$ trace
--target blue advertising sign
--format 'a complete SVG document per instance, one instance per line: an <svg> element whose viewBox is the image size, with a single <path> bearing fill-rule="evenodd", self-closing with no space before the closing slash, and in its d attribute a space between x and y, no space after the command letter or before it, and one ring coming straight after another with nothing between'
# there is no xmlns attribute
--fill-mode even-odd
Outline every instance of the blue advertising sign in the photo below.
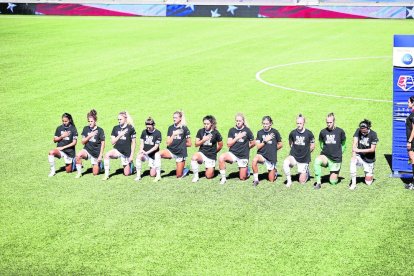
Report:
<svg viewBox="0 0 414 276"><path fill-rule="evenodd" d="M409 97L414 96L414 35L394 35L393 62L393 134L392 157L392 167L393 175L402 176L402 172L412 172L412 167L409 163L407 151L407 142L405 121L411 112L407 104Z"/></svg>

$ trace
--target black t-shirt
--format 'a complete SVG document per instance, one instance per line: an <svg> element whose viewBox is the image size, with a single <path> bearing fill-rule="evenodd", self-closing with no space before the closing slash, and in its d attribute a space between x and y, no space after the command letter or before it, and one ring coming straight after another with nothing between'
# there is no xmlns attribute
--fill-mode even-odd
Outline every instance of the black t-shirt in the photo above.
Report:
<svg viewBox="0 0 414 276"><path fill-rule="evenodd" d="M144 151L148 151L154 147L157 143L158 145L161 143L162 139L160 131L156 129L155 128L153 132L149 132L147 129L143 130L140 139L143 141L144 145L143 149ZM159 146L155 151L149 154L149 157L153 159L154 159L155 155L155 153L159 151Z"/></svg>
<svg viewBox="0 0 414 276"><path fill-rule="evenodd" d="M229 151L234 154L237 158L242 159L249 159L249 153L250 151L249 142L254 140L254 137L252 131L247 127L241 128L243 129L238 129L234 127L229 130L228 137L234 139L237 134L242 132L246 132L246 136L245 136L237 141L236 141L232 147L230 147Z"/></svg>
<svg viewBox="0 0 414 276"><path fill-rule="evenodd" d="M55 137L59 137L65 132L69 131L70 135L57 142L57 147L62 147L68 145L74 141L72 140L77 140L78 133L76 127L70 124L66 128L63 124L58 127L57 128L55 132ZM62 151L69 157L74 158L76 154L75 151L75 146L71 146L73 147L66 148Z"/></svg>
<svg viewBox="0 0 414 276"><path fill-rule="evenodd" d="M116 149L122 154L126 157L129 157L131 154L131 146L132 140L136 138L136 132L133 126L131 125L127 125L126 127L122 128L122 127L118 125L114 127L112 131L111 136L117 137L121 131L125 130L126 129L127 130L125 134L121 137L119 139L114 146L115 150Z"/></svg>
<svg viewBox="0 0 414 276"><path fill-rule="evenodd" d="M297 162L302 163L310 163L311 161L311 155L310 144L315 143L315 139L313 133L307 129L305 129L302 133L295 129L289 134L289 143L291 146L290 155L294 157Z"/></svg>
<svg viewBox="0 0 414 276"><path fill-rule="evenodd" d="M267 131L267 132L263 129L257 132L257 136L256 141L260 142L259 143L263 142L266 137L272 133L274 134L274 138L273 138L267 142L264 146L257 151L257 155L258 154L262 155L265 159L272 163L276 163L277 161L277 143L282 142L281 137L279 133L276 129L272 128Z"/></svg>
<svg viewBox="0 0 414 276"><path fill-rule="evenodd" d="M409 140L412 130L414 122L414 111L413 113L409 113L411 114L406 118L406 133L407 141Z"/></svg>
<svg viewBox="0 0 414 276"><path fill-rule="evenodd" d="M346 141L346 138L345 133L341 128L337 127L333 128L335 129L329 130L326 128L320 131L319 140L323 142L323 148L321 154L326 156L334 162L339 163L343 162L342 161L342 143Z"/></svg>
<svg viewBox="0 0 414 276"><path fill-rule="evenodd" d="M355 132L354 137L358 138L358 142L357 147L359 149L370 149L371 145L375 145L377 144L379 140L375 131L371 130L370 129L368 133L366 136L362 135L359 129L359 127ZM363 161L368 162L366 163L371 163L375 162L375 151L371 153L358 153Z"/></svg>
<svg viewBox="0 0 414 276"><path fill-rule="evenodd" d="M96 130L97 130L97 134L89 139L89 141L85 144L84 149L87 150L90 155L95 158L98 158L101 148L102 141L105 141L105 137L104 130L101 128L97 126L95 129L91 129L88 125L83 128L82 134L81 134L83 138L87 137L90 133Z"/></svg>
<svg viewBox="0 0 414 276"><path fill-rule="evenodd" d="M174 137L172 142L167 148L171 153L179 157L187 157L187 154L186 139L190 138L190 133L189 129L185 126L179 127L174 126L176 125L171 125L168 129L167 136L172 136L174 131L179 130L183 131L182 132L182 133Z"/></svg>
<svg viewBox="0 0 414 276"><path fill-rule="evenodd" d="M212 137L211 139L206 141L200 146L199 151L201 152L208 158L215 160L217 159L217 143L222 141L222 137L220 133L215 129L208 132L203 128L199 130L198 131L196 137L197 138L201 140L202 140L204 136L205 136L211 133Z"/></svg>

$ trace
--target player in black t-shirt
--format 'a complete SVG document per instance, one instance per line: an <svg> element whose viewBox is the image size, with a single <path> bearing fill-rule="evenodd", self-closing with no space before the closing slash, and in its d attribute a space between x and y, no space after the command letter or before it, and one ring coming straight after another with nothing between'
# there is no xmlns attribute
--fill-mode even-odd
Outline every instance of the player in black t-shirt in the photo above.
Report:
<svg viewBox="0 0 414 276"><path fill-rule="evenodd" d="M327 127L321 131L319 135L319 139L320 145L322 149L321 153L315 160L314 169L316 181L314 185L315 190L321 188L321 167L327 167L330 171L330 176L329 180L330 184L335 185L338 183L338 177L341 166L342 158L342 154L345 150L346 140L345 132L340 128L335 126L335 117L333 113L327 115L326 121Z"/></svg>
<svg viewBox="0 0 414 276"><path fill-rule="evenodd" d="M405 185L405 188L410 190L414 190L414 96L411 96L408 100L408 109L409 107L411 114L407 117L406 122L406 131L407 145L406 145L409 157L409 161L410 161L412 165L412 169L413 179L411 183Z"/></svg>
<svg viewBox="0 0 414 276"><path fill-rule="evenodd" d="M256 155L253 159L252 163L253 177L254 177L253 184L255 186L259 185L258 172L258 164L265 164L268 171L268 180L273 183L277 177L276 163L277 165L277 151L282 148L282 142L281 137L279 133L276 129L272 128L273 122L270 116L264 116L262 120L263 129L257 132L256 145L258 150Z"/></svg>
<svg viewBox="0 0 414 276"><path fill-rule="evenodd" d="M154 182L158 181L161 177L160 174L161 158L159 152L159 148L162 138L160 131L155 128L155 122L150 116L145 122L146 128L142 132L140 139L140 148L136 160L136 165L137 175L134 181L140 181L141 177L142 162L148 161L150 169L150 176L155 177Z"/></svg>
<svg viewBox="0 0 414 276"><path fill-rule="evenodd" d="M353 141L352 156L350 164L351 183L349 188L352 190L356 189L356 179L357 167L363 167L365 174L365 182L367 185L371 185L373 181L373 173L375 161L375 156L376 146L379 140L378 139L376 132L371 129L371 122L365 118L364 120L360 122L359 127L354 134Z"/></svg>
<svg viewBox="0 0 414 276"><path fill-rule="evenodd" d="M48 159L50 166L50 172L48 176L52 177L56 174L54 158L63 158L66 164L65 169L67 173L71 172L74 168L73 162L75 157L75 146L77 143L77 138L78 134L72 116L68 113L64 113L62 116L62 122L63 124L57 127L53 140L54 143L57 143L57 147L49 152Z"/></svg>
<svg viewBox="0 0 414 276"><path fill-rule="evenodd" d="M206 115L203 119L204 128L200 129L197 133L195 142L195 146L199 147L199 151L192 156L191 164L194 176L192 180L193 184L199 180L199 164L205 163L206 170L205 175L208 180L214 176L214 171L217 157L217 153L223 148L222 136L216 128L216 121L215 117L211 115Z"/></svg>
<svg viewBox="0 0 414 276"><path fill-rule="evenodd" d="M242 113L236 113L235 120L236 126L230 129L228 134L227 145L229 148L229 152L224 153L220 155L219 160L219 166L221 178L220 184L226 184L226 162L231 164L237 162L239 169L239 178L242 180L246 180L248 177L248 171L249 153L251 148L255 146L254 137L252 131L248 128L247 123L245 117Z"/></svg>
<svg viewBox="0 0 414 276"><path fill-rule="evenodd" d="M315 139L313 133L309 130L305 128L305 118L300 113L296 119L297 128L291 131L289 135L289 144L291 148L289 156L284 160L283 168L287 179L286 182L286 187L290 187L292 184L291 174L290 169L295 166L297 166L297 170L299 174L299 182L304 185L308 179L309 175L309 164L311 160L311 153L315 147Z"/></svg>
<svg viewBox="0 0 414 276"><path fill-rule="evenodd" d="M105 175L103 181L109 179L110 159L116 159L120 158L124 169L124 175L127 176L132 173L133 159L136 143L136 132L133 126L133 122L131 116L125 111L118 113L118 125L114 126L114 127L111 133L111 144L115 147L105 154L104 161Z"/></svg>
<svg viewBox="0 0 414 276"><path fill-rule="evenodd" d="M76 159L76 165L77 173L76 178L80 178L82 175L82 159L88 160L89 159L91 160L93 175L98 175L103 156L105 144L105 135L103 129L97 126L97 111L93 109L87 114L88 126L85 126L81 134L82 138L81 142L85 145L83 149L77 154Z"/></svg>
<svg viewBox="0 0 414 276"><path fill-rule="evenodd" d="M173 122L175 123L168 128L167 139L167 149L161 150L160 153L161 158L168 159L175 159L176 163L176 177L178 178L186 176L190 170L187 168L185 168L185 161L187 157L187 147L191 147L192 143L191 144L190 132L186 125L186 122L184 112L180 111L176 111L173 115Z"/></svg>

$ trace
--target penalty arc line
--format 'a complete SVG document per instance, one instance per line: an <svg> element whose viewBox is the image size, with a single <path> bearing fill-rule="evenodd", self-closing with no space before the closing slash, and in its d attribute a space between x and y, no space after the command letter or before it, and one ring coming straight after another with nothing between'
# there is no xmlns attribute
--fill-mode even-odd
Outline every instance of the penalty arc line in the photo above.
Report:
<svg viewBox="0 0 414 276"><path fill-rule="evenodd" d="M380 102L393 103L389 100L384 100L365 98L346 96L335 95L317 92L298 89L293 88L271 83L261 78L261 74L268 71L273 69L296 65L302 64L315 63L335 61L361 60L364 59L370 59L391 58L387 56L378 56L376 57L366 57L344 58L327 59L319 60L313 60L297 62L285 64L278 65L264 68L256 73L256 80L263 83L263 84L281 89L296 92L314 95L328 97L338 98L363 101Z"/></svg>

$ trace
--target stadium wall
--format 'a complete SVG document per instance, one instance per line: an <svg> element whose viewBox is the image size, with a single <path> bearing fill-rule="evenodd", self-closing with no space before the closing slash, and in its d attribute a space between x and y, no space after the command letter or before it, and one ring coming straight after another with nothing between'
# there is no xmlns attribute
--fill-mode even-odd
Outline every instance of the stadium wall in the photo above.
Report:
<svg viewBox="0 0 414 276"><path fill-rule="evenodd" d="M243 4L232 5L194 4L189 4L190 2L183 4L169 4L163 0L155 0L150 3L155 3L160 2L160 4L144 4L145 1L134 1L134 4L127 4L132 1L109 1L103 0L98 3L80 4L81 1L67 1L67 3L54 3L57 1L31 1L30 3L26 0L27 3L15 2L0 2L0 15L11 14L43 15L82 16L129 16L194 17L246 17L277 18L331 18L370 19L374 18L381 19L414 19L414 2L409 6L400 5L404 2L398 2L398 5L392 2L388 2L388 4L375 5L366 0L367 6L361 6L361 1L354 5L333 4L328 0L321 1L287 0L272 1L281 5L248 5L244 1ZM266 0L259 1L247 0L247 3L259 3L266 2ZM300 3L317 3L317 5L303 5ZM214 1L203 1L206 3L214 3Z"/></svg>

